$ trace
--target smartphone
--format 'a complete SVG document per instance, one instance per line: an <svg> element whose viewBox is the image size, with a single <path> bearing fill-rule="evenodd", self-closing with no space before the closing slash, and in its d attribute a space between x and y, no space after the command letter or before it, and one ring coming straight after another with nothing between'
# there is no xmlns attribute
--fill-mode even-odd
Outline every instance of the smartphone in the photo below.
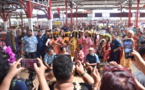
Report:
<svg viewBox="0 0 145 90"><path fill-rule="evenodd" d="M131 53L132 51L133 53L133 43L131 39L125 39L127 40L123 40L124 49L125 55L126 60L127 59L132 58Z"/></svg>
<svg viewBox="0 0 145 90"><path fill-rule="evenodd" d="M22 59L21 62L21 66L25 68L34 68L34 63L38 64L38 60L36 59Z"/></svg>

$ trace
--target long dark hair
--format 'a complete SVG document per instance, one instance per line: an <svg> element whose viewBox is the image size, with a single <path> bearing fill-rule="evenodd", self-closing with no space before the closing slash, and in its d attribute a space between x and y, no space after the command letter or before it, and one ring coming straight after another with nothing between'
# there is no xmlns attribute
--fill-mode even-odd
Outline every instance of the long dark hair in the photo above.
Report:
<svg viewBox="0 0 145 90"><path fill-rule="evenodd" d="M74 34L76 34L76 38L78 37L78 33L77 32L73 32L72 34L72 38L75 37Z"/></svg>
<svg viewBox="0 0 145 90"><path fill-rule="evenodd" d="M64 37L69 37L69 34L65 34Z"/></svg>
<svg viewBox="0 0 145 90"><path fill-rule="evenodd" d="M81 32L79 32L78 37L81 38L81 37L80 33L83 33Z"/></svg>
<svg viewBox="0 0 145 90"><path fill-rule="evenodd" d="M47 36L47 39L52 39L53 35L52 34L48 34L52 36L50 37L51 36Z"/></svg>
<svg viewBox="0 0 145 90"><path fill-rule="evenodd" d="M0 48L0 58L1 56L0 65L0 85L7 74L10 67L10 64L9 66L7 59L10 57L8 55L4 53L2 48Z"/></svg>
<svg viewBox="0 0 145 90"><path fill-rule="evenodd" d="M109 36L108 39L106 42L106 49L108 49L108 43L110 43L111 39ZM106 35L105 39L107 37Z"/></svg>
<svg viewBox="0 0 145 90"><path fill-rule="evenodd" d="M94 44L97 44L96 39L97 39L97 35L95 34L95 37L93 37L94 38ZM93 36L93 35L92 36Z"/></svg>
<svg viewBox="0 0 145 90"><path fill-rule="evenodd" d="M57 36L53 35L54 40L57 40L58 34Z"/></svg>
<svg viewBox="0 0 145 90"><path fill-rule="evenodd" d="M62 35L60 34L64 32L61 31L60 30L59 35ZM60 37L64 38L65 37L64 33L63 36Z"/></svg>

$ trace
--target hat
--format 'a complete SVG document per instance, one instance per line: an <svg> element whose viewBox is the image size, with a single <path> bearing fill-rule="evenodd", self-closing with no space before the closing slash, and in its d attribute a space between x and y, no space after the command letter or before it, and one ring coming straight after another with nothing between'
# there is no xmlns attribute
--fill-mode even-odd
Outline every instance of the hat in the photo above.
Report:
<svg viewBox="0 0 145 90"><path fill-rule="evenodd" d="M59 32L53 32L54 36L56 34L59 34Z"/></svg>
<svg viewBox="0 0 145 90"><path fill-rule="evenodd" d="M77 32L79 31L75 30L71 33L73 34L74 33L79 33Z"/></svg>
<svg viewBox="0 0 145 90"><path fill-rule="evenodd" d="M99 33L94 31L92 34L99 34Z"/></svg>
<svg viewBox="0 0 145 90"><path fill-rule="evenodd" d="M65 34L70 34L72 32L65 32Z"/></svg>
<svg viewBox="0 0 145 90"><path fill-rule="evenodd" d="M80 30L78 31L83 33L83 30Z"/></svg>
<svg viewBox="0 0 145 90"><path fill-rule="evenodd" d="M91 35L92 34L91 31L87 31L89 30L86 31L84 32Z"/></svg>
<svg viewBox="0 0 145 90"><path fill-rule="evenodd" d="M87 50L91 51L94 51L94 48L90 48Z"/></svg>
<svg viewBox="0 0 145 90"><path fill-rule="evenodd" d="M73 32L79 32L77 30L73 30Z"/></svg>
<svg viewBox="0 0 145 90"><path fill-rule="evenodd" d="M111 38L111 35L107 33L107 34L102 35L105 37L107 37Z"/></svg>

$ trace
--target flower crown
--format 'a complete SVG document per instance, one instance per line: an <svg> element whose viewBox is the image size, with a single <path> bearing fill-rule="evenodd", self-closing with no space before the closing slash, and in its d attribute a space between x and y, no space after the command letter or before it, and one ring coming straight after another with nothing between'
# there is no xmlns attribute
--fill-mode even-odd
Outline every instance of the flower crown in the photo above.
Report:
<svg viewBox="0 0 145 90"><path fill-rule="evenodd" d="M9 56L9 60L8 58L7 60L9 64L10 65L16 61L15 55L12 50L10 46L6 47L8 46L4 46L3 48L4 52L5 53Z"/></svg>

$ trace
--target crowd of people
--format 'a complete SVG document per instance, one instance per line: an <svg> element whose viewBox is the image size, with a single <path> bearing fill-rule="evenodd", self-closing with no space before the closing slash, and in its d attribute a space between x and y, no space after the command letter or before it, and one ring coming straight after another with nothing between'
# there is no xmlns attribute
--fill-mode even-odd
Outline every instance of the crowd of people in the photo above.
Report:
<svg viewBox="0 0 145 90"><path fill-rule="evenodd" d="M42 31L38 31L38 35L36 36L32 36L32 31L30 30L28 31L26 36L20 36L21 48L21 54L25 56L27 58L40 58L40 57L49 65L51 64L54 58L55 54L59 54L64 55L66 54L71 56L72 58L73 56L73 61L78 60L79 60L83 63L87 62L86 61L90 63L107 62L114 61L122 65L127 68L130 68L131 66L131 62L125 62L126 58L125 60L124 54L122 40L127 39L131 39L133 43L133 47L136 51L137 50L141 47L140 46L144 44L144 36L143 32L135 30L122 31L119 33L123 33L120 35L121 34L112 33L100 34L95 30L91 29L93 30L89 30L83 31L85 30L73 31L65 31L61 30L47 31L43 34ZM89 60L86 59L90 58L89 59Z"/></svg>
<svg viewBox="0 0 145 90"><path fill-rule="evenodd" d="M145 90L144 85L145 87L145 73L144 69L145 65L145 48L144 44L145 40L143 32L139 30L131 30L123 31L123 29L120 33L112 32L106 32L106 34L101 34L93 29L90 30L67 31L59 30L46 30L45 34L41 31L38 31L38 34L35 36L31 30L27 30L27 33L22 32L22 34L19 38L19 43L21 47L21 57L26 58L32 59L37 58L38 64L34 63L34 69L29 69L29 73L33 72L37 74L39 82L39 89L42 90ZM21 62L22 58L10 65L7 62L7 58L4 53L1 48L1 54L0 71L4 73L0 73L0 90L36 90L34 83L27 85L26 80L24 80L19 77L19 73L26 68L21 66ZM133 51L130 55L134 58L126 59L125 57L124 48L122 40L129 39L133 42ZM84 83L73 82L73 80L76 75L77 74L83 79ZM100 77L100 70L97 69L100 63L108 63L103 66L103 73ZM130 70L132 63L137 67L140 71L133 73ZM49 84L46 81L51 79L53 77L57 80L53 83ZM29 77L33 77L33 75L29 75ZM27 87L31 85L31 89ZM46 74L47 71L47 76Z"/></svg>

